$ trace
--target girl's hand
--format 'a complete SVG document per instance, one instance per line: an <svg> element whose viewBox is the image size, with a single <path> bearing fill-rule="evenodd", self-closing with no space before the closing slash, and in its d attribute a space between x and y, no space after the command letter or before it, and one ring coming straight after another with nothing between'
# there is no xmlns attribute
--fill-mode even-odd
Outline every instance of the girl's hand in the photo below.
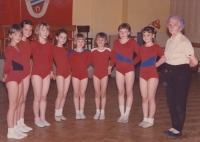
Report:
<svg viewBox="0 0 200 142"><path fill-rule="evenodd" d="M2 77L2 82L6 82L5 81L7 78L7 74L4 74L3 79Z"/></svg>
<svg viewBox="0 0 200 142"><path fill-rule="evenodd" d="M50 73L50 78L55 80L55 75L52 70Z"/></svg>
<svg viewBox="0 0 200 142"><path fill-rule="evenodd" d="M110 65L108 68L108 73L110 76L111 72L112 67Z"/></svg>

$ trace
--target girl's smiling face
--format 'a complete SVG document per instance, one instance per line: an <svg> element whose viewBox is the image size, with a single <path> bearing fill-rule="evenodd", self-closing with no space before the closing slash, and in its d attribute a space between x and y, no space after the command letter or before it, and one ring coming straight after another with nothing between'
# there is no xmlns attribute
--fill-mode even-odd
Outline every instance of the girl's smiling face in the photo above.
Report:
<svg viewBox="0 0 200 142"><path fill-rule="evenodd" d="M31 36L32 32L32 27L33 29L32 25L25 24L23 28L22 29L23 37L27 38Z"/></svg>
<svg viewBox="0 0 200 142"><path fill-rule="evenodd" d="M104 47L104 46L107 41L106 42L105 38L98 37L100 38L97 38L96 42L99 48L100 47Z"/></svg>
<svg viewBox="0 0 200 142"><path fill-rule="evenodd" d="M150 32L145 31L145 32L142 33L144 42L147 43L152 43L153 41L153 39L155 35Z"/></svg>
<svg viewBox="0 0 200 142"><path fill-rule="evenodd" d="M56 38L58 41L58 46L63 46L63 44L65 44L67 40L67 34L65 33L60 33L58 37L57 35Z"/></svg>

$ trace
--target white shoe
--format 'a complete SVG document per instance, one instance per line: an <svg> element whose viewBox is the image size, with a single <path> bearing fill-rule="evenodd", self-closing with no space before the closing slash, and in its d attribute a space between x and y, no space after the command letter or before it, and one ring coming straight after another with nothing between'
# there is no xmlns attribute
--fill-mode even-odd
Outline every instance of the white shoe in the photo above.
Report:
<svg viewBox="0 0 200 142"><path fill-rule="evenodd" d="M7 133L7 138L19 139L23 139L24 137L24 136L16 134L17 133Z"/></svg>
<svg viewBox="0 0 200 142"><path fill-rule="evenodd" d="M117 122L122 122L123 118L123 116L120 116L117 120Z"/></svg>
<svg viewBox="0 0 200 142"><path fill-rule="evenodd" d="M99 119L101 120L105 119L105 114L103 113L101 113Z"/></svg>
<svg viewBox="0 0 200 142"><path fill-rule="evenodd" d="M77 119L81 119L80 115L77 114L75 118Z"/></svg>
<svg viewBox="0 0 200 142"><path fill-rule="evenodd" d="M24 137L28 136L26 135L28 134L24 133L23 132L19 130L17 126L14 126L14 129L15 133Z"/></svg>
<svg viewBox="0 0 200 142"><path fill-rule="evenodd" d="M29 130L22 126L17 126L18 130L20 130L22 132L29 132Z"/></svg>
<svg viewBox="0 0 200 142"><path fill-rule="evenodd" d="M35 122L35 125L39 127L45 127L45 125L41 122Z"/></svg>
<svg viewBox="0 0 200 142"><path fill-rule="evenodd" d="M144 120L137 125L141 127L143 126L143 125L147 123L147 121L144 121Z"/></svg>
<svg viewBox="0 0 200 142"><path fill-rule="evenodd" d="M50 126L50 123L46 121L41 122L46 126Z"/></svg>
<svg viewBox="0 0 200 142"><path fill-rule="evenodd" d="M146 122L145 124L140 127L144 128L148 128L154 125L154 123L152 123Z"/></svg>
<svg viewBox="0 0 200 142"><path fill-rule="evenodd" d="M80 117L80 119L86 119L86 116L83 114L81 114Z"/></svg>
<svg viewBox="0 0 200 142"><path fill-rule="evenodd" d="M54 119L59 122L61 122L61 120L60 116L54 116Z"/></svg>
<svg viewBox="0 0 200 142"><path fill-rule="evenodd" d="M122 123L128 123L129 117L125 116L124 116L122 120Z"/></svg>
<svg viewBox="0 0 200 142"><path fill-rule="evenodd" d="M67 120L66 117L65 117L62 115L60 116L61 120Z"/></svg>
<svg viewBox="0 0 200 142"><path fill-rule="evenodd" d="M98 119L100 115L100 113L96 113L94 117L92 118L97 119Z"/></svg>
<svg viewBox="0 0 200 142"><path fill-rule="evenodd" d="M29 131L34 130L32 128L23 123L23 125L21 122L21 125L27 129Z"/></svg>

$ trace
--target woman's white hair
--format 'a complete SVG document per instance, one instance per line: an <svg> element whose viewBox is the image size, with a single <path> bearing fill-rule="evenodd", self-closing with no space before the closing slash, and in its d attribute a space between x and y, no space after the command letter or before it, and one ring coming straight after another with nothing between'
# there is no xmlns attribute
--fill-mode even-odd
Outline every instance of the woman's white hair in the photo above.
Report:
<svg viewBox="0 0 200 142"><path fill-rule="evenodd" d="M181 30L182 31L184 29L185 23L183 18L179 15L172 15L170 16L169 16L166 22L166 24L167 28L168 28L170 20L174 19L178 20Z"/></svg>

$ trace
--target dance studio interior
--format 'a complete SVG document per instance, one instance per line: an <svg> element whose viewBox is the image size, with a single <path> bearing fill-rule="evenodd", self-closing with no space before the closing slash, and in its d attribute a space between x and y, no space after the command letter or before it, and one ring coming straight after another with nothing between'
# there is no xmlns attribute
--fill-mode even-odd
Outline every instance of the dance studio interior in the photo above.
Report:
<svg viewBox="0 0 200 142"><path fill-rule="evenodd" d="M173 141L178 142L200 142L200 48L200 0L0 0L0 98L0 142L12 142L16 141L25 142L54 142L58 141L63 142L169 142ZM58 122L54 120L55 102L57 95L57 88L56 81L52 79L50 85L47 97L46 118L51 125L43 128L37 127L34 123L33 103L34 97L33 87L31 83L27 94L24 118L25 123L34 130L27 132L28 136L19 140L11 139L7 138L7 114L9 107L9 100L6 85L2 80L4 72L5 54L8 36L8 29L11 24L18 24L23 20L31 20L33 24L33 31L30 40L34 40L34 30L37 24L42 21L48 23L50 27L48 40L52 42L56 36L56 32L60 29L65 29L68 33L68 50L73 49L75 36L78 32L84 33L87 42L85 48L89 50L94 49L95 37L97 33L102 32L107 33L108 48L113 49L113 42L119 38L118 32L118 28L121 23L128 23L131 27L131 33L130 38L134 39L141 47L144 43L142 37L141 30L147 26L151 26L155 28L155 42L165 51L166 42L171 36L166 25L166 21L170 15L181 15L185 21L185 26L182 32L189 40L194 50L194 54L198 60L198 64L191 68L191 79L187 98L186 113L186 117L181 136L175 139L171 139L162 132L171 126L171 120L167 102L164 76L165 68L164 64L157 68L159 77L159 81L155 96L156 108L154 119L155 119L154 125L148 128L144 128L137 126L143 118L142 105L142 100L139 81L139 71L140 65L135 66L135 78L132 90L133 92L133 101L130 112L128 123L120 123L116 121L120 115L118 100L118 90L116 82L116 71L114 67L111 73L108 77L108 82L106 92L105 120L93 119L96 110L95 101L95 92L93 82L93 66L88 66L88 83L85 95L85 105L84 112L86 119L78 121L75 117L75 111L73 99L73 86L70 82L69 90L66 97L66 101L63 109L63 113L66 118L65 121ZM56 70L56 65L54 64L54 73ZM33 62L32 57L29 61Z"/></svg>

